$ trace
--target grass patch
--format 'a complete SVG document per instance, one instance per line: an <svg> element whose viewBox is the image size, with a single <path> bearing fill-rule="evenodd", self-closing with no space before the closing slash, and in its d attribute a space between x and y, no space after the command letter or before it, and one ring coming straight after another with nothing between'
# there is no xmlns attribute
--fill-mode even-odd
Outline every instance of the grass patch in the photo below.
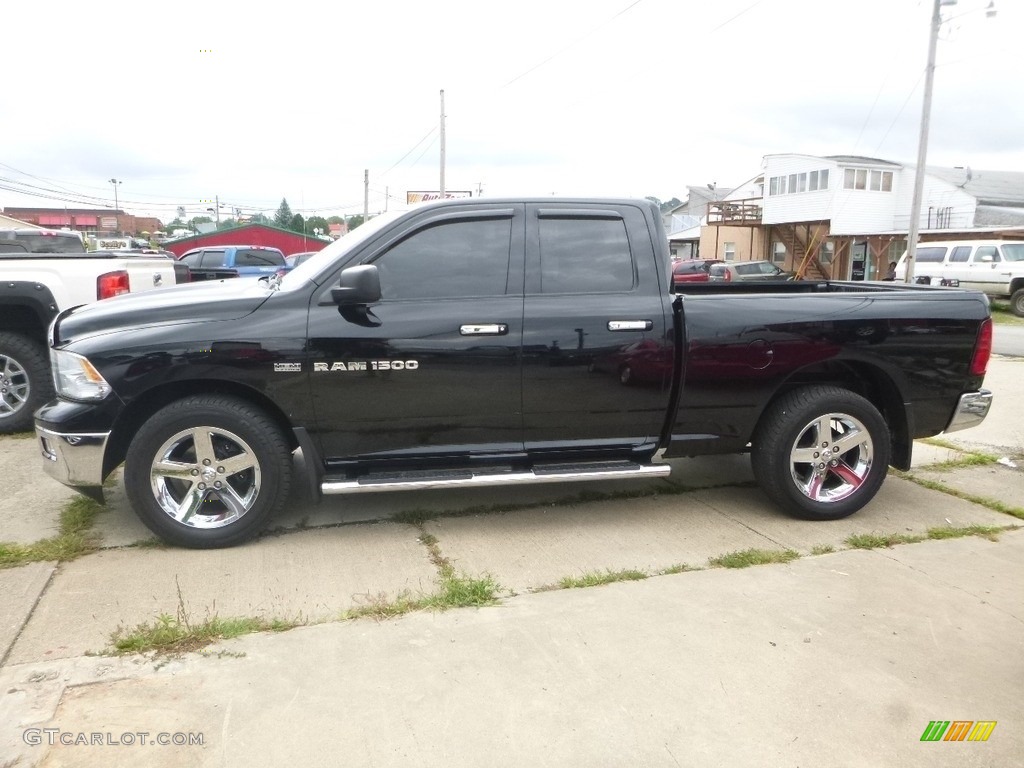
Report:
<svg viewBox="0 0 1024 768"><path fill-rule="evenodd" d="M11 439L20 440L34 438L35 434L34 430L32 431L10 433L4 436L7 439Z"/></svg>
<svg viewBox="0 0 1024 768"><path fill-rule="evenodd" d="M917 543L924 540L926 536L907 534L855 534L848 537L845 541L848 546L855 549L864 549L887 548L899 544Z"/></svg>
<svg viewBox="0 0 1024 768"><path fill-rule="evenodd" d="M1005 527L978 525L971 525L963 527L940 527L932 528L927 531L927 539L940 540L972 536L982 537L996 542L1000 534L1007 530L1013 530L1016 526Z"/></svg>
<svg viewBox="0 0 1024 768"><path fill-rule="evenodd" d="M702 570L700 567L692 566L681 562L680 564L674 565L660 571L660 575L671 575Z"/></svg>
<svg viewBox="0 0 1024 768"><path fill-rule="evenodd" d="M643 580L648 578L648 573L630 568L618 571L590 572L577 576L564 577L558 582L558 586L563 589L594 587L618 582Z"/></svg>
<svg viewBox="0 0 1024 768"><path fill-rule="evenodd" d="M131 629L119 628L111 634L111 644L114 654L129 654L154 652L159 655L180 653L197 650L219 640L229 639L256 632L283 631L299 626L302 622L279 619L267 619L252 617L221 618L213 617L197 624L190 623L179 611L179 616L161 615L153 622L142 623Z"/></svg>
<svg viewBox="0 0 1024 768"><path fill-rule="evenodd" d="M787 563L800 557L799 553L791 549L783 550L764 550L754 548L746 550L733 552L717 557L709 559L710 567L735 568L743 568L751 566L775 563Z"/></svg>
<svg viewBox="0 0 1024 768"><path fill-rule="evenodd" d="M941 492L1017 518L1024 520L1024 508L1011 505L998 500L967 493L938 482L916 476L912 473L896 472L895 474L923 487Z"/></svg>
<svg viewBox="0 0 1024 768"><path fill-rule="evenodd" d="M836 552L834 546L830 545L815 545L811 550L811 555L822 555Z"/></svg>
<svg viewBox="0 0 1024 768"><path fill-rule="evenodd" d="M991 300L990 305L992 319L994 323L1008 325L1024 325L1024 318L1016 317L1009 309L1009 302L997 300Z"/></svg>
<svg viewBox="0 0 1024 768"><path fill-rule="evenodd" d="M101 505L85 496L77 496L66 503L60 515L59 534L30 544L19 544L11 542L0 542L0 569L23 565L31 562L54 561L62 562L72 560L95 551L98 545L98 538L91 530L97 514L104 509Z"/></svg>

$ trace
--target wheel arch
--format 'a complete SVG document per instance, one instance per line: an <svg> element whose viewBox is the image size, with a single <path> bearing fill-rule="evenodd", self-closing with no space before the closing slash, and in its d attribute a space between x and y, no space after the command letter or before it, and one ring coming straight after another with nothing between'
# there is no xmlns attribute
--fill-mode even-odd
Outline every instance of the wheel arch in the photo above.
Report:
<svg viewBox="0 0 1024 768"><path fill-rule="evenodd" d="M758 424L775 402L793 390L803 386L818 384L835 386L849 390L864 397L878 409L889 428L891 465L903 471L910 468L913 443L911 436L913 432L912 415L905 405L905 400L897 381L882 368L869 362L845 360L804 368L787 378L764 406L758 419Z"/></svg>
<svg viewBox="0 0 1024 768"><path fill-rule="evenodd" d="M138 395L129 403L118 417L108 441L103 464L104 479L125 460L129 446L143 423L151 416L166 405L189 396L218 394L238 397L259 407L279 426L292 451L299 446L290 420L273 400L259 391L240 383L225 380L207 379L191 379L186 381L172 382L159 385Z"/></svg>

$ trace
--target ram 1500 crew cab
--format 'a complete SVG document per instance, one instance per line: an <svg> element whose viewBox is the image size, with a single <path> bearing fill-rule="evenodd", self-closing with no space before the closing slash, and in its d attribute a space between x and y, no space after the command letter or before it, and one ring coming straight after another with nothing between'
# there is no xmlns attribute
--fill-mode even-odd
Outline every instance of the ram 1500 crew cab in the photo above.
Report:
<svg viewBox="0 0 1024 768"><path fill-rule="evenodd" d="M36 412L36 429L46 469L58 480L102 499L102 481L123 461L125 486L133 508L153 531L169 542L191 547L227 546L254 536L284 503L293 481L307 482L318 495L668 475L663 458L749 451L757 480L770 498L796 516L824 521L850 515L872 499L890 467L909 468L913 439L977 424L986 415L992 395L981 387L992 342L988 303L981 293L919 286L817 282L696 284L672 295L669 251L657 208L645 201L576 199L449 200L375 218L279 279L194 284L143 296L120 297L60 314L50 330L58 399ZM309 473L293 479L292 453L300 447Z"/></svg>

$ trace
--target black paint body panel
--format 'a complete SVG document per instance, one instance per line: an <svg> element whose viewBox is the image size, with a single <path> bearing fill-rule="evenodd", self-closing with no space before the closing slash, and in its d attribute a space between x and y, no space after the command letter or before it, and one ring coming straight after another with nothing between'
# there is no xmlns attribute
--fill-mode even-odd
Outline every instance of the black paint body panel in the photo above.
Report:
<svg viewBox="0 0 1024 768"><path fill-rule="evenodd" d="M88 357L116 392L100 405L59 402L37 412L39 425L57 431L114 431L114 466L146 413L185 393L224 392L256 400L278 420L286 434L304 428L327 471L354 474L373 468L487 463L519 465L552 458L645 457L662 447L672 456L744 450L765 407L784 390L801 383L825 382L849 385L872 399L888 417L907 457L912 438L935 434L945 428L960 393L981 385L968 371L981 322L988 316L987 300L972 292L888 284L810 283L687 285L681 298L671 295L666 241L658 210L644 201L540 200L453 201L416 208L347 251L330 246L309 280L279 291L248 277L117 297L63 314L56 325L56 345ZM364 308L339 308L330 297L344 267L376 263L397 244L429 228L478 218L508 222L508 268L503 293L475 297L386 299ZM608 291L545 293L537 276L543 253L539 222L592 218L620 221L627 233L632 282ZM479 336L478 325L497 329Z"/></svg>

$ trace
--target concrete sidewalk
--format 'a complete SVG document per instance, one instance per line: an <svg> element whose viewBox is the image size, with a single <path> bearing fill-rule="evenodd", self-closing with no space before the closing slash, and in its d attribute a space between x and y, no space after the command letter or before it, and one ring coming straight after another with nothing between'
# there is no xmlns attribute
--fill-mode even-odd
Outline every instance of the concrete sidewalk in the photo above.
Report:
<svg viewBox="0 0 1024 768"><path fill-rule="evenodd" d="M28 765L269 766L405 765L576 766L1012 766L1024 756L1024 589L1024 532L1012 532L995 543L976 538L918 544L880 551L849 551L738 571L716 569L595 588L522 595L493 608L414 614L382 623L363 621L329 624L222 643L220 656L182 658L161 666L129 660L88 658L9 666L0 672L5 697L0 722L20 724L5 729L3 749ZM931 720L985 720L998 722L987 743L919 741ZM23 744L24 728L56 728L72 741L82 734L136 745L94 746ZM201 734L202 746L139 746L140 733Z"/></svg>
<svg viewBox="0 0 1024 768"><path fill-rule="evenodd" d="M1009 765L1021 749L1023 531L1005 532L997 543L975 538L812 556L831 547L843 551L851 534L925 534L934 527L1017 526L1021 521L990 506L1024 508L1023 361L995 358L986 382L997 394L992 414L981 427L944 437L953 448L917 443L913 477L947 493L892 475L872 504L848 519L819 524L787 518L754 487L747 456L725 456L675 461L672 480L334 498L317 507L297 497L274 524L276 533L237 549L204 552L134 545L152 538L131 511L118 481L95 528L105 549L76 561L0 570L0 768L19 755L22 765L111 764L142 757L127 747L32 746L23 741L25 727L102 731L202 731L204 747L146 749L144 765L273 765L286 753L304 764L580 764L925 765ZM196 620L241 616L325 623L274 636L253 636L221 646L234 655L155 661L85 655L108 649L112 631L181 612ZM386 623L337 621L345 610L376 600L428 594L437 588L437 551L461 574L493 577L502 587L496 608L411 615ZM33 541L56 532L61 503L72 495L37 471L41 496L22 491L0 498L1 540ZM986 744L920 744L919 738L929 720L1000 720ZM749 548L794 551L803 557L789 565L662 575L666 570L707 567L710 558ZM627 569L651 576L646 581L580 590L543 591L565 578ZM0 455L24 477L37 469L34 440L5 438ZM1006 456L1004 464L942 467L965 456L961 448ZM604 492L667 490L677 494L592 500ZM460 512L411 523L393 522L392 516L414 512ZM315 747L319 740L339 739L333 752Z"/></svg>

